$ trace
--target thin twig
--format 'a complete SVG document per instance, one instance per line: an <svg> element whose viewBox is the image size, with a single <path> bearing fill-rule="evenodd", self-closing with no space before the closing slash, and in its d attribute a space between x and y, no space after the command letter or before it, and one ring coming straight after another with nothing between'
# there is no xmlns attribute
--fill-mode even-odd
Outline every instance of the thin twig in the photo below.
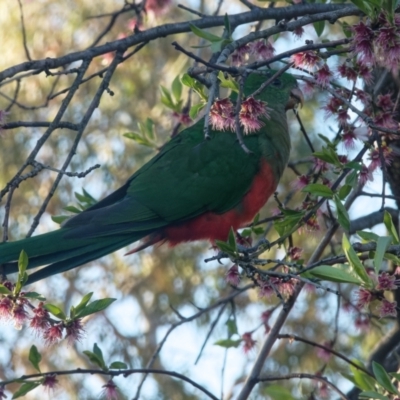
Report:
<svg viewBox="0 0 400 400"><path fill-rule="evenodd" d="M21 0L18 0L18 1L20 12L21 25L23 40L23 44L26 56L29 61L32 61L27 44L27 39L25 27L23 12L23 8L22 5Z"/></svg>

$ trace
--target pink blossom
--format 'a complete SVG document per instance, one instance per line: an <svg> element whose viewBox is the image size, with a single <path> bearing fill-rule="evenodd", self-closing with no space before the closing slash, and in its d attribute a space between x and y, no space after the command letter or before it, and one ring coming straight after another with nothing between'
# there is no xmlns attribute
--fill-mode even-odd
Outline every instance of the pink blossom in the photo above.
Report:
<svg viewBox="0 0 400 400"><path fill-rule="evenodd" d="M394 104L392 100L390 92L386 94L381 94L377 96L377 101L376 105L380 108L386 111L390 111L393 110Z"/></svg>
<svg viewBox="0 0 400 400"><path fill-rule="evenodd" d="M34 309L33 310L34 315L31 319L30 323L30 327L37 331L37 332L45 330L49 328L50 327L50 323L49 321L50 317L48 312L43 306L43 302L40 302L38 306Z"/></svg>
<svg viewBox="0 0 400 400"><path fill-rule="evenodd" d="M363 316L362 314L358 314L355 319L354 323L356 328L362 331L368 331L368 330L370 326L370 320L368 316Z"/></svg>
<svg viewBox="0 0 400 400"><path fill-rule="evenodd" d="M50 391L55 389L58 384L58 380L55 378L57 377L56 374L49 374L45 376L42 384L46 389L50 390Z"/></svg>
<svg viewBox="0 0 400 400"><path fill-rule="evenodd" d="M321 172L321 173L325 172L329 170L329 168L328 164L324 161L316 157L313 158L314 167L316 171L317 172Z"/></svg>
<svg viewBox="0 0 400 400"><path fill-rule="evenodd" d="M300 259L303 252L303 251L301 248L297 247L290 247L287 254L290 258L293 261L298 260Z"/></svg>
<svg viewBox="0 0 400 400"><path fill-rule="evenodd" d="M369 158L371 162L369 166L370 171L374 171L376 168L381 167L381 158L380 154L379 149L372 149L374 150L370 151ZM391 165L394 156L392 151L389 147L385 146L382 145L381 147L383 159L384 159L386 165Z"/></svg>
<svg viewBox="0 0 400 400"><path fill-rule="evenodd" d="M371 101L371 99L370 95L366 92L362 90L358 89L356 89L355 92L356 97L365 105L369 105Z"/></svg>
<svg viewBox="0 0 400 400"><path fill-rule="evenodd" d="M319 394L321 398L326 399L324 398L329 398L329 388L326 382L319 382Z"/></svg>
<svg viewBox="0 0 400 400"><path fill-rule="evenodd" d="M395 290L397 289L396 278L394 275L390 275L386 272L384 272L378 275L378 284L376 287L377 290Z"/></svg>
<svg viewBox="0 0 400 400"><path fill-rule="evenodd" d="M295 38L296 39L300 39L304 33L304 31L303 27L297 27L299 28L295 28L292 32L292 33ZM301 1L302 0L298 1L301 2Z"/></svg>
<svg viewBox="0 0 400 400"><path fill-rule="evenodd" d="M232 65L236 66L240 66L245 63L251 50L251 49L250 45L246 44L236 49L234 53L232 55Z"/></svg>
<svg viewBox="0 0 400 400"><path fill-rule="evenodd" d="M366 84L371 84L373 79L372 70L370 66L357 62L357 67L358 75L363 79Z"/></svg>
<svg viewBox="0 0 400 400"><path fill-rule="evenodd" d="M294 279L293 279L286 280L282 280L278 287L278 289L282 296L286 297L286 298L291 296L294 292L295 286L295 281Z"/></svg>
<svg viewBox="0 0 400 400"><path fill-rule="evenodd" d="M251 48L251 53L254 54L257 60L265 60L270 58L274 55L275 51L274 47L272 45L268 40L260 40L252 43Z"/></svg>
<svg viewBox="0 0 400 400"><path fill-rule="evenodd" d="M183 113L173 112L173 117L180 123L187 126L188 124L189 126L192 122L192 120L190 117L187 113Z"/></svg>
<svg viewBox="0 0 400 400"><path fill-rule="evenodd" d="M340 108L342 105L343 104L341 100L336 97L331 97L326 105L322 107L326 112L326 116L328 117L338 113Z"/></svg>
<svg viewBox="0 0 400 400"><path fill-rule="evenodd" d="M53 325L46 330L45 331L43 335L44 339L45 339L47 344L49 345L53 344L62 338L63 327L62 323L58 323L58 324Z"/></svg>
<svg viewBox="0 0 400 400"><path fill-rule="evenodd" d="M365 185L368 181L373 181L373 175L372 171L368 168L367 168L365 164L362 164L361 169L359 175L359 181L361 185Z"/></svg>
<svg viewBox="0 0 400 400"><path fill-rule="evenodd" d="M321 359L326 363L330 360L332 354L330 351L323 348L318 347L317 350L317 356ZM325 341L325 342L321 344L323 345L329 349L332 347L332 342L328 341Z"/></svg>
<svg viewBox="0 0 400 400"><path fill-rule="evenodd" d="M234 129L235 123L234 112L234 108L232 102L228 97L224 99L217 99L212 106L210 112L210 122L213 129L217 130Z"/></svg>
<svg viewBox="0 0 400 400"><path fill-rule="evenodd" d="M102 386L104 388L102 392L102 397L105 397L106 400L118 400L119 396L117 387L111 378L106 384Z"/></svg>
<svg viewBox="0 0 400 400"><path fill-rule="evenodd" d="M357 293L357 301L356 306L358 309L362 309L365 306L369 305L369 304L375 297L372 293L372 292L364 288L360 288Z"/></svg>
<svg viewBox="0 0 400 400"><path fill-rule="evenodd" d="M342 140L344 145L346 149L353 149L355 145L356 136L354 132L354 128L352 127L346 127L342 135Z"/></svg>
<svg viewBox="0 0 400 400"><path fill-rule="evenodd" d="M339 75L351 81L356 81L357 77L357 72L352 68L346 65L346 63L342 63L337 69Z"/></svg>
<svg viewBox="0 0 400 400"><path fill-rule="evenodd" d="M245 135L257 131L265 124L257 119L261 117L270 118L268 112L267 103L260 100L257 100L252 97L249 97L241 103L241 110L239 116L240 122L244 129Z"/></svg>
<svg viewBox="0 0 400 400"><path fill-rule="evenodd" d="M14 305L13 301L8 297L3 297L0 301L0 319L7 320L11 317L11 313Z"/></svg>
<svg viewBox="0 0 400 400"><path fill-rule="evenodd" d="M314 215L307 220L305 227L306 231L311 232L319 231L320 230L320 226L318 222L317 217Z"/></svg>
<svg viewBox="0 0 400 400"><path fill-rule="evenodd" d="M247 353L252 349L253 349L256 343L256 341L252 339L252 334L251 332L247 332L242 335L243 345L243 349L245 353Z"/></svg>
<svg viewBox="0 0 400 400"><path fill-rule="evenodd" d="M311 69L316 66L320 59L316 52L309 50L310 51L306 51L298 53L297 53L291 56L291 61L293 62L295 67Z"/></svg>
<svg viewBox="0 0 400 400"><path fill-rule="evenodd" d="M272 294L275 294L275 290L278 290L278 286L279 286L281 282L280 278L276 278L272 277L268 281L264 281L259 279L257 282L259 286L259 296L262 297L266 297L268 298L272 296Z"/></svg>
<svg viewBox="0 0 400 400"><path fill-rule="evenodd" d="M378 307L379 315L382 318L389 316L397 317L397 302L389 302L388 300L384 299L383 299L380 306Z"/></svg>
<svg viewBox="0 0 400 400"><path fill-rule="evenodd" d="M316 82L323 87L326 87L329 83L333 75L329 68L329 66L325 63L320 69L315 72L315 74Z"/></svg>
<svg viewBox="0 0 400 400"><path fill-rule="evenodd" d="M19 303L20 304L14 304L14 305L11 318L13 319L14 323L14 327L17 329L21 329L24 323L28 318L28 315L25 309L23 304Z"/></svg>
<svg viewBox="0 0 400 400"><path fill-rule="evenodd" d="M338 121L342 127L346 126L347 124L348 119L350 119L350 115L349 117L347 108L340 108L337 113L337 117Z"/></svg>
<svg viewBox="0 0 400 400"><path fill-rule="evenodd" d="M352 46L353 52L358 56L361 63L373 63L374 61L373 45L372 44L374 38L374 34L373 30L362 21L352 27L354 34Z"/></svg>
<svg viewBox="0 0 400 400"><path fill-rule="evenodd" d="M270 330L269 321L272 314L272 312L271 310L267 310L262 313L261 318L263 324L265 328L265 334L269 333Z"/></svg>
<svg viewBox="0 0 400 400"><path fill-rule="evenodd" d="M85 332L81 318L77 318L69 323L66 327L66 337L71 345L76 341L80 341L84 335L86 333Z"/></svg>
<svg viewBox="0 0 400 400"><path fill-rule="evenodd" d="M237 287L239 285L240 281L240 276L239 272L238 267L235 263L228 271L226 275L226 278L227 282L233 286Z"/></svg>
<svg viewBox="0 0 400 400"><path fill-rule="evenodd" d="M153 15L160 15L166 12L168 8L171 4L171 0L146 0L145 7L145 9L148 13L149 11L153 13L155 14Z"/></svg>
<svg viewBox="0 0 400 400"><path fill-rule="evenodd" d="M393 118L393 112L391 111L381 111L383 112L378 112L373 119L373 120L376 125L384 127L390 129L397 129L398 125L398 124Z"/></svg>

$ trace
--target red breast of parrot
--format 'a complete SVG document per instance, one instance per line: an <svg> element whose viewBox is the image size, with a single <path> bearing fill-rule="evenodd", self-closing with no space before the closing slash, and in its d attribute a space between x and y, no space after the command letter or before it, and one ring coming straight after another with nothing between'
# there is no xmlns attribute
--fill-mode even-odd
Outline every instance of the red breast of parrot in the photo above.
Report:
<svg viewBox="0 0 400 400"><path fill-rule="evenodd" d="M28 268L46 266L30 275L28 283L71 269L110 253L127 245L142 239L142 243L132 251L137 251L152 244L166 241L173 245L183 242L205 239L212 241L226 240L231 228L236 230L252 220L256 214L274 192L288 160L290 151L290 141L285 111L299 102L301 95L295 79L290 74L282 74L254 98L267 102L269 118L262 118L263 126L255 132L244 136L245 146L251 151L247 154L238 143L235 132L229 131L217 131L210 128L210 139L204 139L204 118L182 132L165 145L157 155L142 167L120 188L93 206L70 219L58 230L18 241L0 244L0 264L5 275L18 271L17 262L21 250L25 250L29 258ZM252 73L245 81L244 95L248 97L276 72L263 70L263 74Z"/></svg>

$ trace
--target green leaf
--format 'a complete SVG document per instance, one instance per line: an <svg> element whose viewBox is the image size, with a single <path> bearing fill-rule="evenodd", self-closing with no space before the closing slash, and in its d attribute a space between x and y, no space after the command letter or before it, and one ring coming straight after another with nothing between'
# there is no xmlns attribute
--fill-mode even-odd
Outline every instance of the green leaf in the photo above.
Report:
<svg viewBox="0 0 400 400"><path fill-rule="evenodd" d="M112 362L109 367L109 369L120 369L118 370L127 369L127 367L128 369L127 364L126 364L122 362L116 361L117 362Z"/></svg>
<svg viewBox="0 0 400 400"><path fill-rule="evenodd" d="M21 386L14 394L12 398L13 399L15 399L25 395L29 392L34 389L40 385L40 382L25 382L25 383L21 385Z"/></svg>
<svg viewBox="0 0 400 400"><path fill-rule="evenodd" d="M243 339L232 340L234 339L225 339L215 342L214 345L215 345L226 348L236 348L241 344L242 340Z"/></svg>
<svg viewBox="0 0 400 400"><path fill-rule="evenodd" d="M193 33L197 36L206 40L210 42L217 42L221 41L221 37L219 37L215 35L205 31L199 28L192 24L190 24L190 28Z"/></svg>
<svg viewBox="0 0 400 400"><path fill-rule="evenodd" d="M392 239L392 237L388 236L383 236L378 238L376 250L374 258L374 269L376 274L378 274L381 268L385 253L387 249L391 243Z"/></svg>
<svg viewBox="0 0 400 400"><path fill-rule="evenodd" d="M249 237L251 235L252 231L251 229L247 228L245 229L241 232L241 236L244 237Z"/></svg>
<svg viewBox="0 0 400 400"><path fill-rule="evenodd" d="M108 370L107 366L105 364L102 353L101 349L98 347L96 343L95 343L93 348L93 352L89 351L83 351L83 355L84 353L92 363L98 366L103 370Z"/></svg>
<svg viewBox="0 0 400 400"><path fill-rule="evenodd" d="M347 186L348 185L352 187L355 187L357 183L358 179L358 174L355 170L346 176L345 182Z"/></svg>
<svg viewBox="0 0 400 400"><path fill-rule="evenodd" d="M359 388L363 390L375 390L375 386L376 382L375 379L361 370L352 365L350 365L350 369L353 374L354 378L355 385ZM359 361L353 359L352 361L358 365L363 368L365 368L363 364Z"/></svg>
<svg viewBox="0 0 400 400"><path fill-rule="evenodd" d="M322 34L324 30L325 26L325 21L321 20L323 21L317 21L313 23L314 28L318 37L320 37Z"/></svg>
<svg viewBox="0 0 400 400"><path fill-rule="evenodd" d="M237 325L236 324L236 320L231 318L229 319L228 319L226 323L228 330L228 335L229 337L233 335L238 333Z"/></svg>
<svg viewBox="0 0 400 400"><path fill-rule="evenodd" d="M342 243L342 247L346 257L353 270L356 275L360 277L365 284L367 288L373 288L373 283L371 279L368 275L363 265L357 255L355 251L352 247L346 235L343 233Z"/></svg>
<svg viewBox="0 0 400 400"><path fill-rule="evenodd" d="M309 184L302 189L302 192L311 193L309 194L326 198L332 198L333 194L334 194L332 190L329 187L322 184L312 183L313 184Z"/></svg>
<svg viewBox="0 0 400 400"><path fill-rule="evenodd" d="M208 98L204 90L204 85L203 85L195 79L186 73L181 77L181 80L182 84L191 88L199 95L204 102L207 102Z"/></svg>
<svg viewBox="0 0 400 400"><path fill-rule="evenodd" d="M395 244L399 244L400 243L399 238L396 227L395 226L392 220L391 214L387 211L385 209L384 213L384 217L383 221L386 227L393 239L393 243Z"/></svg>
<svg viewBox="0 0 400 400"><path fill-rule="evenodd" d="M224 20L224 25L225 29L227 32L229 37L231 37L232 31L230 21L227 13L225 13Z"/></svg>
<svg viewBox="0 0 400 400"><path fill-rule="evenodd" d="M364 241L378 241L379 237L378 235L372 232L364 231L356 231L357 235L361 237Z"/></svg>
<svg viewBox="0 0 400 400"><path fill-rule="evenodd" d="M359 398L364 399L362 398L370 399L389 400L390 400L388 397L375 391L364 391L359 394Z"/></svg>
<svg viewBox="0 0 400 400"><path fill-rule="evenodd" d="M36 292L25 292L23 295L24 299L25 298L35 299L40 301L44 301L47 299L40 294Z"/></svg>
<svg viewBox="0 0 400 400"><path fill-rule="evenodd" d="M391 261L396 264L399 265L400 265L400 258L393 254L387 253L385 253L384 258Z"/></svg>
<svg viewBox="0 0 400 400"><path fill-rule="evenodd" d="M195 119L197 116L200 110L204 108L206 104L204 103L200 103L196 105L195 105L190 108L189 115L191 119Z"/></svg>
<svg viewBox="0 0 400 400"><path fill-rule="evenodd" d="M373 10L366 0L351 0L351 2L355 5L362 11L367 15L370 16L373 12Z"/></svg>
<svg viewBox="0 0 400 400"><path fill-rule="evenodd" d="M27 253L23 250L22 250L19 257L18 264L19 276L23 276L26 271L28 264L28 258Z"/></svg>
<svg viewBox="0 0 400 400"><path fill-rule="evenodd" d="M330 164L332 164L336 166L341 167L341 164L337 154L336 155L336 151L332 148L328 146L329 147L323 147L321 151L319 152L314 152L313 155L318 158Z"/></svg>
<svg viewBox="0 0 400 400"><path fill-rule="evenodd" d="M231 79L227 79L226 80L225 75L221 70L218 75L218 79L220 80L220 85L221 87L230 89L237 93L239 92L239 86L237 82Z"/></svg>
<svg viewBox="0 0 400 400"><path fill-rule="evenodd" d="M52 304L45 304L44 307L45 309L58 318L62 320L64 320L67 318L63 311L58 307Z"/></svg>
<svg viewBox="0 0 400 400"><path fill-rule="evenodd" d="M182 84L179 76L176 76L172 83L171 89L172 91L173 96L175 97L176 101L179 101L181 97L182 91Z"/></svg>
<svg viewBox="0 0 400 400"><path fill-rule="evenodd" d="M338 219L339 224L346 230L349 231L350 229L350 219L347 211L344 206L340 200L337 196L334 196L334 200L336 207Z"/></svg>
<svg viewBox="0 0 400 400"><path fill-rule="evenodd" d="M179 108L177 104L175 104L168 89L161 85L160 87L161 91L161 102L167 107L175 111L179 112Z"/></svg>
<svg viewBox="0 0 400 400"><path fill-rule="evenodd" d="M398 381L400 382L400 373L393 372L388 374L390 375L390 376L394 378Z"/></svg>
<svg viewBox="0 0 400 400"><path fill-rule="evenodd" d="M281 399L290 400L295 400L295 399L292 395L290 390L289 389L282 386L276 385L278 384L272 384L274 385L269 385L264 389L263 390L263 394L265 394L272 398L274 400L283 400Z"/></svg>
<svg viewBox="0 0 400 400"><path fill-rule="evenodd" d="M376 378L376 379L381 386L389 392L393 394L397 394L399 393L397 389L391 381L391 378L384 368L380 364L373 361L372 366L373 371Z"/></svg>
<svg viewBox="0 0 400 400"><path fill-rule="evenodd" d="M58 224L61 224L66 220L70 218L69 216L64 216L61 215L57 216L51 216L52 221Z"/></svg>
<svg viewBox="0 0 400 400"><path fill-rule="evenodd" d="M75 315L80 312L85 308L92 297L93 293L94 292L89 292L83 297L78 305L74 307Z"/></svg>
<svg viewBox="0 0 400 400"><path fill-rule="evenodd" d="M32 345L29 352L29 360L35 369L39 372L41 372L39 365L39 362L40 364L42 358L40 353L38 351L36 346L34 345Z"/></svg>
<svg viewBox="0 0 400 400"><path fill-rule="evenodd" d="M154 144L148 140L149 139L142 137L144 136L139 133L135 132L126 132L128 133L124 133L123 136L135 141L136 142L139 144L149 147L154 147Z"/></svg>
<svg viewBox="0 0 400 400"><path fill-rule="evenodd" d="M340 188L338 192L338 196L340 200L344 200L348 195L352 189L352 186L347 184L345 184Z"/></svg>
<svg viewBox="0 0 400 400"><path fill-rule="evenodd" d="M293 210L281 209L282 213L284 213L285 217L283 219L274 221L274 226L276 230L280 236L281 237L287 234L291 233L294 228L302 219L304 215L304 211L301 212Z"/></svg>
<svg viewBox="0 0 400 400"><path fill-rule="evenodd" d="M311 275L319 279L335 282L342 283L351 283L361 285L362 281L350 273L342 269L341 269L326 265L322 265L312 269L308 271Z"/></svg>
<svg viewBox="0 0 400 400"><path fill-rule="evenodd" d="M229 232L228 239L228 241L227 241L231 248L235 248L234 249L236 252L237 250L236 236L234 231L232 227Z"/></svg>
<svg viewBox="0 0 400 400"><path fill-rule="evenodd" d="M223 241L216 240L215 243L216 245L221 251L226 253L230 255L234 255L235 253L235 248L233 248L227 243Z"/></svg>
<svg viewBox="0 0 400 400"><path fill-rule="evenodd" d="M1 284L0 285L0 294L9 295L13 294L12 293L8 288Z"/></svg>
<svg viewBox="0 0 400 400"><path fill-rule="evenodd" d="M77 214L81 212L83 210L81 210L74 206L69 206L62 208L66 211L72 212L73 213L77 213Z"/></svg>
<svg viewBox="0 0 400 400"><path fill-rule="evenodd" d="M85 307L79 312L76 312L76 318L82 318L84 317L103 310L113 303L116 299L112 298L105 298L100 300L96 300L89 304Z"/></svg>

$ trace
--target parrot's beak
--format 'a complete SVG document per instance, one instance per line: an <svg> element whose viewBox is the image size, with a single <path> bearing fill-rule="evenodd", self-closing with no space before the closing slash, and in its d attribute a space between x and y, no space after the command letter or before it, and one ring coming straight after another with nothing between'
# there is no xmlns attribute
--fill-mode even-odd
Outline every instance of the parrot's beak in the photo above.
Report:
<svg viewBox="0 0 400 400"><path fill-rule="evenodd" d="M296 108L300 103L300 107L302 107L304 103L304 97L302 91L297 87L295 87L295 88L291 90L289 100L286 106L286 110Z"/></svg>

